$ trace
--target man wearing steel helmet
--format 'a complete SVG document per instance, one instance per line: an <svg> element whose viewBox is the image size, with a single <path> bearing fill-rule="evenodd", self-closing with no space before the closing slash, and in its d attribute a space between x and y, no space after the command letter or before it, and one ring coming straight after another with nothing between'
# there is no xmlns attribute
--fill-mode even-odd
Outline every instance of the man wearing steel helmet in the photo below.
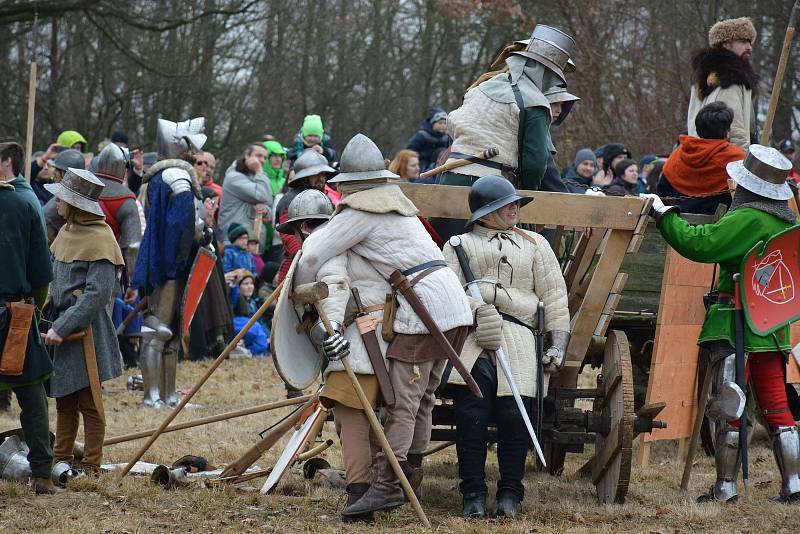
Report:
<svg viewBox="0 0 800 534"><path fill-rule="evenodd" d="M514 518L524 495L523 478L529 438L508 383L498 370L491 354L501 346L508 359L512 375L524 402L530 405L535 397L546 394L549 374L562 366L570 336L570 324L566 287L556 256L545 238L532 231L515 231L521 207L535 200L517 194L512 184L500 176L485 176L476 181L470 189L469 203L472 214L467 225L468 232L459 236L462 249L478 284L483 302L470 298L470 304L476 315L476 329L467 337L460 357L482 389L483 400L470 394L460 376L451 372L449 383L453 398L457 433L456 440L464 517L484 517L487 490L484 470L489 421L494 420L498 431L497 449L500 477L497 487L496 516ZM537 391L537 363L532 351L536 344L533 332L535 328L545 332L546 366L542 392ZM443 250L445 259L462 283L467 282L454 247L448 242ZM538 302L544 302L544 325L537 325Z"/></svg>

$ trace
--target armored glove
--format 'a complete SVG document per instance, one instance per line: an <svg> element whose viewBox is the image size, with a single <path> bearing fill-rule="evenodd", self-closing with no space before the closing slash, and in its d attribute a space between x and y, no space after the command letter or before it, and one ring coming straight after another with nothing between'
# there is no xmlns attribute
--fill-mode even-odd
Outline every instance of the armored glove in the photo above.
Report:
<svg viewBox="0 0 800 534"><path fill-rule="evenodd" d="M340 332L334 331L335 332L326 338L322 345L324 354L329 360L336 361L349 354L349 343Z"/></svg>
<svg viewBox="0 0 800 534"><path fill-rule="evenodd" d="M554 371L559 369L563 366L564 360L564 353L559 348L555 347L550 347L545 353L543 357L543 363L545 367Z"/></svg>
<svg viewBox="0 0 800 534"><path fill-rule="evenodd" d="M496 350L500 348L502 340L502 318L493 305L489 304L483 304L476 309L476 320L477 326L475 331L477 344L483 349L492 350Z"/></svg>

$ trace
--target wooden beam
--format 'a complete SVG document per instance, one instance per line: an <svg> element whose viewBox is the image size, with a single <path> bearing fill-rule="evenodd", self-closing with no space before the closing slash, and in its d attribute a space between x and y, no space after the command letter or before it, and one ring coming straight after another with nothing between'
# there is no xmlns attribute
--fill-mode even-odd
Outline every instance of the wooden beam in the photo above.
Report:
<svg viewBox="0 0 800 534"><path fill-rule="evenodd" d="M535 224L546 224L550 226L609 228L623 230L635 230L646 200L636 197L598 197L587 195L519 190L519 194L533 197L534 201L521 209L520 223ZM469 187L403 183L399 185L406 196L414 202L422 216L429 217L468 219L470 215L468 204Z"/></svg>

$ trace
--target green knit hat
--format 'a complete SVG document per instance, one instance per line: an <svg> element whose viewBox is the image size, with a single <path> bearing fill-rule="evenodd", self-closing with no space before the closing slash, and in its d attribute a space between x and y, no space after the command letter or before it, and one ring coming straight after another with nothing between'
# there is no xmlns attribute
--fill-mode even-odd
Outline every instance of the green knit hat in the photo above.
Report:
<svg viewBox="0 0 800 534"><path fill-rule="evenodd" d="M229 242L233 243L239 237L244 234L248 234L248 231L243 224L233 223L228 229L227 233Z"/></svg>
<svg viewBox="0 0 800 534"><path fill-rule="evenodd" d="M307 115L304 119L302 130L302 134L303 138L314 134L322 139L324 131L322 120L319 115Z"/></svg>
<svg viewBox="0 0 800 534"><path fill-rule="evenodd" d="M85 150L88 145L87 141L80 133L76 131L69 130L67 131L63 131L58 137L56 142L57 144L67 148L72 148L74 144L79 143L83 144L81 151Z"/></svg>

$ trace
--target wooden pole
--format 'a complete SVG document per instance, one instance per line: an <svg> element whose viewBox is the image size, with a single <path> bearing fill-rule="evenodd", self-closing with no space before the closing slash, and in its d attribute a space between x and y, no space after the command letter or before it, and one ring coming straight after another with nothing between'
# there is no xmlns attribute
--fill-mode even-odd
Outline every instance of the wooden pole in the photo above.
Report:
<svg viewBox="0 0 800 534"><path fill-rule="evenodd" d="M420 174L420 178L425 178L460 167L471 164L474 162L467 159L455 159L435 168ZM487 160L498 155L500 150L495 147L490 147L483 151L474 155L473 157Z"/></svg>
<svg viewBox="0 0 800 534"><path fill-rule="evenodd" d="M123 479L156 440L165 430L213 373L218 368L258 319L265 313L267 309L279 296L283 285L282 281L270 296L254 314L237 335L228 344L202 377L198 380L189 392L183 397L178 405L170 412L157 430L152 434L148 440L137 452L118 476L117 480Z"/></svg>
<svg viewBox="0 0 800 534"><path fill-rule="evenodd" d="M795 26L798 13L798 6L800 6L800 0L796 0L791 12L777 69L773 84L771 96L763 130L761 135L760 142L763 145L768 145L770 140L772 127L786 68L795 31Z"/></svg>
<svg viewBox="0 0 800 534"><path fill-rule="evenodd" d="M373 430L380 443L381 447L389 462L415 512L426 528L431 529L431 525L404 473L387 439L370 403L350 365L347 356L343 356L341 361ZM314 304L328 334L332 335L334 331L319 301L315 301Z"/></svg>
<svg viewBox="0 0 800 534"><path fill-rule="evenodd" d="M709 365L706 369L706 373L703 382L697 404L697 411L688 448L680 487L682 491L687 490L693 466L693 462L698 442L700 438L701 430L709 397L714 370L713 366Z"/></svg>
<svg viewBox="0 0 800 534"><path fill-rule="evenodd" d="M26 140L25 153L25 166L24 175L27 182L31 182L31 172L33 136L34 115L36 91L37 62L32 62L30 70L28 101Z"/></svg>
<svg viewBox="0 0 800 534"><path fill-rule="evenodd" d="M272 410L305 402L313 397L313 395L305 395L291 399L286 399L229 412L219 414L177 424L169 426L164 429L162 433L168 433L204 425L208 424ZM157 428L151 429L110 438L104 441L103 446L107 446L143 438L150 436L158 430Z"/></svg>

